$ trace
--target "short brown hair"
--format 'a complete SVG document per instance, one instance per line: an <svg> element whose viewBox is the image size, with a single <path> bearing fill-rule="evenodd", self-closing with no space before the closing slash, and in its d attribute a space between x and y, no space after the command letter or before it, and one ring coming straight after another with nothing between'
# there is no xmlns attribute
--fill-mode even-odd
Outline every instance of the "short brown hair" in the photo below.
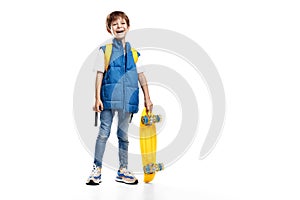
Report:
<svg viewBox="0 0 300 200"><path fill-rule="evenodd" d="M118 18L121 17L123 20L124 18L126 22L128 27L130 26L130 22L128 17L124 12L120 11L115 11L111 13L107 16L106 21L106 28L109 33L111 33L110 27L112 22Z"/></svg>

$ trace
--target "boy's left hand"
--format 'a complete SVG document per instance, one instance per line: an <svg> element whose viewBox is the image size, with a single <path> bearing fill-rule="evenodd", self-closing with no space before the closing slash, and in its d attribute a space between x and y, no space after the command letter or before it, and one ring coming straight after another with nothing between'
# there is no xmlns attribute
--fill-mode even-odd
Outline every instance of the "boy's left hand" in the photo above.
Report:
<svg viewBox="0 0 300 200"><path fill-rule="evenodd" d="M145 99L145 105L147 112L148 112L152 113L153 105L150 99L149 97L149 99Z"/></svg>

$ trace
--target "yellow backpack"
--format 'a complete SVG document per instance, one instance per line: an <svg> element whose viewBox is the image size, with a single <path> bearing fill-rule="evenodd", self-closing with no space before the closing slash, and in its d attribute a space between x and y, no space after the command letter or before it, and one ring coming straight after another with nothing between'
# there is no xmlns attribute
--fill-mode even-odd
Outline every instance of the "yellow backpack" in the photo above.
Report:
<svg viewBox="0 0 300 200"><path fill-rule="evenodd" d="M106 44L105 55L104 53L105 61L105 71L109 70L108 69L109 64L111 55L112 53L112 44ZM131 48L132 53L135 64L138 60L138 52L133 48Z"/></svg>

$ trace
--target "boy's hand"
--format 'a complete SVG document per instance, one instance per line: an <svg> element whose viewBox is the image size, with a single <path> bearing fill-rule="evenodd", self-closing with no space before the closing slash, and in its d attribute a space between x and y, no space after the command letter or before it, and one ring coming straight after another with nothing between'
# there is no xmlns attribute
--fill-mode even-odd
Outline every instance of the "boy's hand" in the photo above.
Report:
<svg viewBox="0 0 300 200"><path fill-rule="evenodd" d="M101 112L103 109L103 104L101 100L96 99L95 102L95 106L93 108L94 111L97 112Z"/></svg>
<svg viewBox="0 0 300 200"><path fill-rule="evenodd" d="M152 113L153 105L150 99L151 98L147 98L146 100L145 98L145 105L147 112L148 112Z"/></svg>

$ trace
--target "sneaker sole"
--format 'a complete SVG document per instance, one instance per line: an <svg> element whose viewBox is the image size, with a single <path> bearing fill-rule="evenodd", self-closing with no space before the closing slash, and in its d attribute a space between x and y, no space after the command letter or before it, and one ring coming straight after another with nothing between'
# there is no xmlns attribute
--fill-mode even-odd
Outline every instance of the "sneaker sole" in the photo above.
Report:
<svg viewBox="0 0 300 200"><path fill-rule="evenodd" d="M93 186L98 185L102 182L101 181L98 183L95 182L91 180L85 184L88 185L95 185Z"/></svg>
<svg viewBox="0 0 300 200"><path fill-rule="evenodd" d="M122 183L130 185L134 185L138 184L138 180L136 178L135 182L127 182L121 179L115 179L116 182Z"/></svg>

